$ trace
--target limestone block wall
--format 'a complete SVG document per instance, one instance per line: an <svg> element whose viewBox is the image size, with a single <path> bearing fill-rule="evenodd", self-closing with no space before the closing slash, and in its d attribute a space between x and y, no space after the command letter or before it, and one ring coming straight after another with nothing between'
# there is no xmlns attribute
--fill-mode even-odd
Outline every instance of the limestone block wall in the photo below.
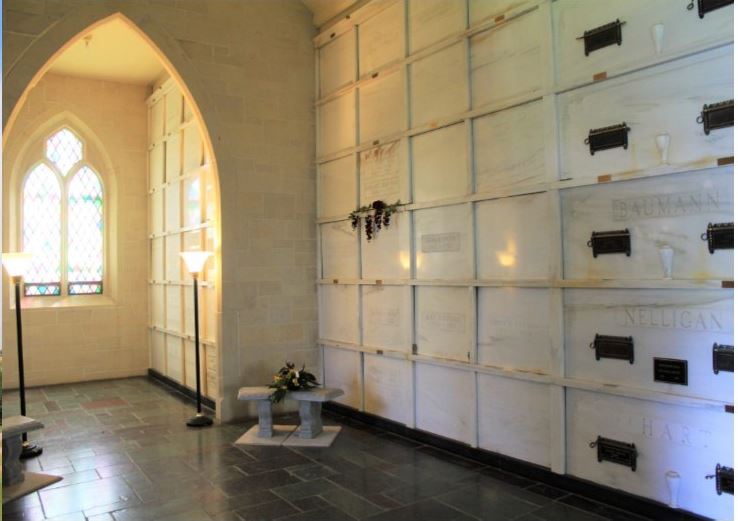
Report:
<svg viewBox="0 0 738 521"><path fill-rule="evenodd" d="M235 400L238 386L264 382L286 358L318 368L315 274L314 60L311 38L315 33L310 13L300 0L203 1L112 1L78 0L61 2L9 0L3 3L3 122L7 125L29 82L60 47L92 24L116 14L124 15L156 46L182 80L210 137L217 172L221 213L219 282L221 306L219 349L221 388L218 414L225 419L250 412Z"/></svg>
<svg viewBox="0 0 738 521"><path fill-rule="evenodd" d="M24 348L26 367L26 384L31 386L145 374L148 365L146 276L147 272L147 190L146 179L147 115L145 100L149 92L147 87L48 74L31 90L8 139L3 155L3 251L19 249L19 191L24 174L42 155L44 137L61 125L67 125L83 138L89 163L101 174L104 185L104 217L107 230L107 270L104 296L38 297L24 300ZM12 285L5 284L3 290L3 330L4 386L17 387L16 328Z"/></svg>

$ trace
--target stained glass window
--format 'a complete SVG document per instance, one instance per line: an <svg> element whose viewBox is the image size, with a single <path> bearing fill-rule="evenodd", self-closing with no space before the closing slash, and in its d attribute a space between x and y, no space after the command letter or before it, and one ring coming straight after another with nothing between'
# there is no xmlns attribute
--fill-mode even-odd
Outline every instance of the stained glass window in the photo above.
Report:
<svg viewBox="0 0 738 521"><path fill-rule="evenodd" d="M89 294L102 293L103 267L103 189L97 174L85 165L74 175L68 189L68 230L67 267L69 287L69 294Z"/></svg>
<svg viewBox="0 0 738 521"><path fill-rule="evenodd" d="M46 164L39 164L28 174L23 187L23 250L34 254L30 267L24 278L25 282L25 294L29 296L59 295L61 290L61 187L57 176Z"/></svg>
<svg viewBox="0 0 738 521"><path fill-rule="evenodd" d="M26 296L57 296L66 293L70 295L99 294L103 292L104 252L103 186L99 176L92 168L84 163L85 151L82 143L70 129L64 128L46 139L45 159L49 161L41 163L30 171L23 185L22 206L22 230L23 250L34 253L31 267L24 277Z"/></svg>
<svg viewBox="0 0 738 521"><path fill-rule="evenodd" d="M46 157L50 161L57 167L62 176L66 176L71 168L83 158L83 148L82 143L71 130L64 128L48 138L46 145Z"/></svg>

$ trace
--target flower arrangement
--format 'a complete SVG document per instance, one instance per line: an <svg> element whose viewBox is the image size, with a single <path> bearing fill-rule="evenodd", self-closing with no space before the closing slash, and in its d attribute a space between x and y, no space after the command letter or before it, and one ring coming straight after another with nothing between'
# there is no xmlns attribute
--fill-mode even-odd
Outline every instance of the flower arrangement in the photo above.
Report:
<svg viewBox="0 0 738 521"><path fill-rule="evenodd" d="M284 397L287 391L309 390L320 385L314 375L306 371L304 364L301 370L296 370L295 365L291 362L287 361L285 366L283 367L274 375L273 380L269 387L275 389L270 398L273 403L279 403Z"/></svg>
<svg viewBox="0 0 738 521"><path fill-rule="evenodd" d="M399 200L392 204L388 204L380 200L376 200L370 205L360 207L350 213L349 217L353 230L357 229L361 222L362 217L364 220L364 227L367 241L370 241L382 227L389 227L391 220L391 215L397 212L399 208L402 204Z"/></svg>

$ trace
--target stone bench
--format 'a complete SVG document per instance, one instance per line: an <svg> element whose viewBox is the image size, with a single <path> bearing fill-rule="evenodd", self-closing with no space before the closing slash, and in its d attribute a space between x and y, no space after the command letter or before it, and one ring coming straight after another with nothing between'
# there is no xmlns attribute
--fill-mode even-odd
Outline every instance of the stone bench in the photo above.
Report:
<svg viewBox="0 0 738 521"><path fill-rule="evenodd" d="M13 416L3 419L2 432L2 476L3 486L9 486L22 482L25 478L22 465L21 466L20 457L23 447L22 434L41 429L45 426L39 421L21 415Z"/></svg>
<svg viewBox="0 0 738 521"><path fill-rule="evenodd" d="M3 504L33 492L39 489L61 480L62 477L32 472L24 472L20 457L23 447L22 434L44 428L44 426L40 421L27 417L18 415L4 418L2 426L2 500Z"/></svg>
<svg viewBox="0 0 738 521"><path fill-rule="evenodd" d="M287 392L284 398L298 401L298 408L301 421L298 432L299 438L311 439L319 435L323 430L321 414L322 403L341 396L345 393L341 389L333 388L316 388L311 390ZM238 399L244 401L256 401L259 420L259 426L258 437L264 438L273 437L273 428L271 404L270 397L274 390L266 386L255 386L239 388Z"/></svg>

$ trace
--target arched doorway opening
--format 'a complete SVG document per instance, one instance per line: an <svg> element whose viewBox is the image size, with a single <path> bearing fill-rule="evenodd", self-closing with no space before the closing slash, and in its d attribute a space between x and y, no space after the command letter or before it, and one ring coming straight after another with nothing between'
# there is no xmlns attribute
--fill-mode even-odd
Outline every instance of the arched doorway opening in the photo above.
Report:
<svg viewBox="0 0 738 521"><path fill-rule="evenodd" d="M202 112L181 74L151 35L161 42L167 41L154 30L146 31L124 13L105 13L93 6L65 19L47 36L51 41L75 34L49 53L48 43L31 48L23 66L13 63L5 76L12 102L3 131L4 158L3 203L4 218L3 251L23 247L22 182L33 153L42 154L45 141L39 130L57 121L79 136L86 147L105 160L98 161L109 180L109 195L106 208L106 275L111 282L98 300L80 300L62 290L51 299L28 299L31 328L38 326L27 342L27 385L62 383L64 376L77 381L140 374L143 348L146 352L144 372L150 370L188 388L194 388L194 354L191 283L181 264L178 252L190 249L212 249L216 254L206 267L205 282L201 290L202 376L206 395L212 399L220 417L223 394L221 308L220 184L213 145ZM107 103L116 93L116 77L95 76L80 52L87 52L115 31L131 33L159 64L162 72L145 84L149 90L140 100L141 105L128 111L114 103ZM12 331L5 331L6 385L12 387ZM145 89L128 84L124 76L117 91L132 104ZM75 338L93 331L85 345L75 344ZM59 64L82 63L70 72ZM38 64L35 74L28 74L34 61ZM48 349L50 342L60 342L56 349ZM146 17L132 16L144 25Z"/></svg>

